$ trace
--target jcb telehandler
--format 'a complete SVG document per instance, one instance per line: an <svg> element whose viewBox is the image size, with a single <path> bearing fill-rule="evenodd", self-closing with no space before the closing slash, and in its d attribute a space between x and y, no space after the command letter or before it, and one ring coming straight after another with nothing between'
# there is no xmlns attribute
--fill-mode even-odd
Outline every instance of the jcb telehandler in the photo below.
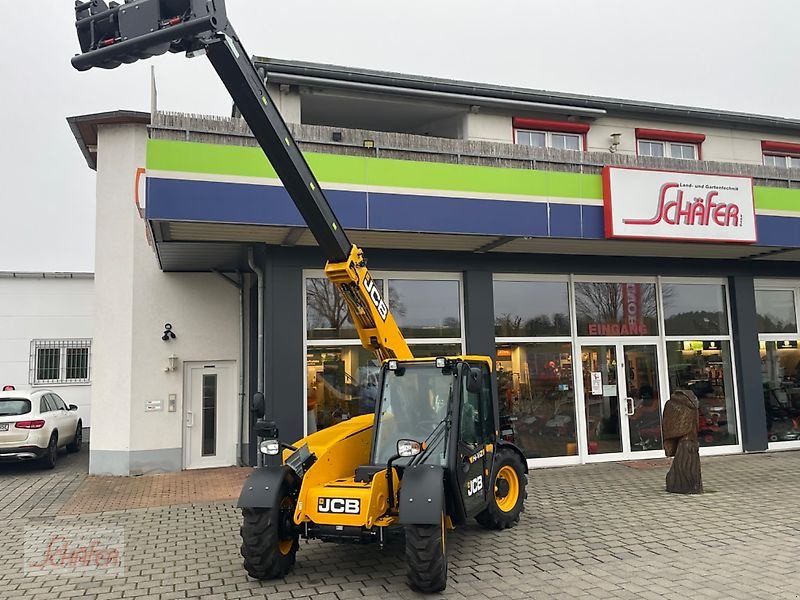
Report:
<svg viewBox="0 0 800 600"><path fill-rule="evenodd" d="M263 396L257 393L253 408L260 417L256 427L263 457L282 455L281 464L258 467L246 481L238 503L243 515L241 551L248 574L259 579L283 577L294 566L299 536L327 541L376 542L382 545L391 533L404 532L409 584L422 593L444 590L447 580L447 531L473 517L486 528L503 529L517 524L526 495L527 467L523 452L499 436L498 402L491 381L492 359L482 356L463 356L414 358L367 268L362 250L350 243L259 76L227 18L224 0L128 0L124 2L76 1L77 32L82 53L71 60L77 70L114 67L171 51L207 55L327 258L326 275L344 297L363 345L382 360L378 398L374 414L358 416L289 444L279 440L276 424L263 420Z"/></svg>

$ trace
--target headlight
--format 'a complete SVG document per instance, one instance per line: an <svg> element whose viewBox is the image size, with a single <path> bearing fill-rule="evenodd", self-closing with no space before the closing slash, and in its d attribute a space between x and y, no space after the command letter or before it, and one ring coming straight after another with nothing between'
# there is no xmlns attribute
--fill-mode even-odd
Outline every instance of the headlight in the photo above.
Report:
<svg viewBox="0 0 800 600"><path fill-rule="evenodd" d="M265 440L260 443L260 451L262 454L274 456L279 454L280 450L280 443L276 440Z"/></svg>

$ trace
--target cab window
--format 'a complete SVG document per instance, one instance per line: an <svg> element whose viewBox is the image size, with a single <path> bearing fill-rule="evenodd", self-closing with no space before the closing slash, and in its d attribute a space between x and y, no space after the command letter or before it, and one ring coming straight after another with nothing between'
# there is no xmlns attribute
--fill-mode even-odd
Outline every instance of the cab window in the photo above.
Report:
<svg viewBox="0 0 800 600"><path fill-rule="evenodd" d="M465 376L462 380L462 406L460 418L460 441L467 445L474 446L479 445L483 440L483 435L481 401L481 394L467 391L467 379Z"/></svg>

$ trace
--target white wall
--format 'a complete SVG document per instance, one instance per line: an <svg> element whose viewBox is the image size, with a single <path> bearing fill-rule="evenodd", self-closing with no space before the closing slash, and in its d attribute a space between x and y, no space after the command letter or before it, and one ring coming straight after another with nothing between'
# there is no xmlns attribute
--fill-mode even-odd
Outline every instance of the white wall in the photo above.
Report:
<svg viewBox="0 0 800 600"><path fill-rule="evenodd" d="M33 339L63 340L93 338L94 282L91 274L76 274L73 278L60 276L36 274L12 276L0 273L0 386L10 384L19 389L32 387L31 343ZM91 384L49 384L43 386L56 392L69 404L77 404L85 427L91 427Z"/></svg>
<svg viewBox="0 0 800 600"><path fill-rule="evenodd" d="M183 428L183 361L239 360L239 292L234 286L212 273L162 273L153 249L147 241L145 222L139 215L133 200L135 170L145 164L147 128L137 125L100 126L98 137L95 344L94 382L95 420L91 443L90 473L128 474L180 468ZM166 322L173 324L176 339L165 343L161 338ZM164 410L145 412L146 402L160 399ZM170 354L178 356L178 370L165 372ZM169 394L177 395L176 412L168 412ZM238 410L238 398L232 398L227 410Z"/></svg>
<svg viewBox="0 0 800 600"><path fill-rule="evenodd" d="M621 119L617 118L601 118L593 122L587 136L588 151L607 152L611 143L610 134L621 133L619 152L632 154L636 154L636 128L643 128L696 133L700 133L706 136L701 148L702 159L710 161L763 164L761 140L785 141L800 144L800 136L784 136L727 128L700 127L657 121Z"/></svg>
<svg viewBox="0 0 800 600"><path fill-rule="evenodd" d="M268 92L275 103L283 118L288 123L301 123L301 97L296 87L290 87L288 91L281 91L278 85L269 84L267 87Z"/></svg>
<svg viewBox="0 0 800 600"><path fill-rule="evenodd" d="M498 112L494 112L484 109L480 109L478 113L468 112L464 118L464 139L471 140L513 143L513 134L512 119L510 115Z"/></svg>

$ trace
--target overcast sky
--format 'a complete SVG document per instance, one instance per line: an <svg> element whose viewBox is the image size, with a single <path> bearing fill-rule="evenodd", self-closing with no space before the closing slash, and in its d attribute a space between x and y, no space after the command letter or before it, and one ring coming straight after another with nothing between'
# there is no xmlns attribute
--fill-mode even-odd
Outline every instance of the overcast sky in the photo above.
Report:
<svg viewBox="0 0 800 600"><path fill-rule="evenodd" d="M637 0L564 0L547 2L527 0L408 0L401 2L366 0L309 1L227 0L229 15L251 54L528 87L690 105L800 118L798 71L800 3L788 0L754 2L713 0L674 0L660 3ZM77 50L72 0L5 2L14 7L6 16L0 49L3 132L0 166L2 172L0 270L37 271L94 270L94 173L89 170L65 122L66 116L119 109L149 110L149 65L156 65L160 108L195 113L230 114L230 101L207 61L171 55L109 71L75 72L68 61Z"/></svg>

